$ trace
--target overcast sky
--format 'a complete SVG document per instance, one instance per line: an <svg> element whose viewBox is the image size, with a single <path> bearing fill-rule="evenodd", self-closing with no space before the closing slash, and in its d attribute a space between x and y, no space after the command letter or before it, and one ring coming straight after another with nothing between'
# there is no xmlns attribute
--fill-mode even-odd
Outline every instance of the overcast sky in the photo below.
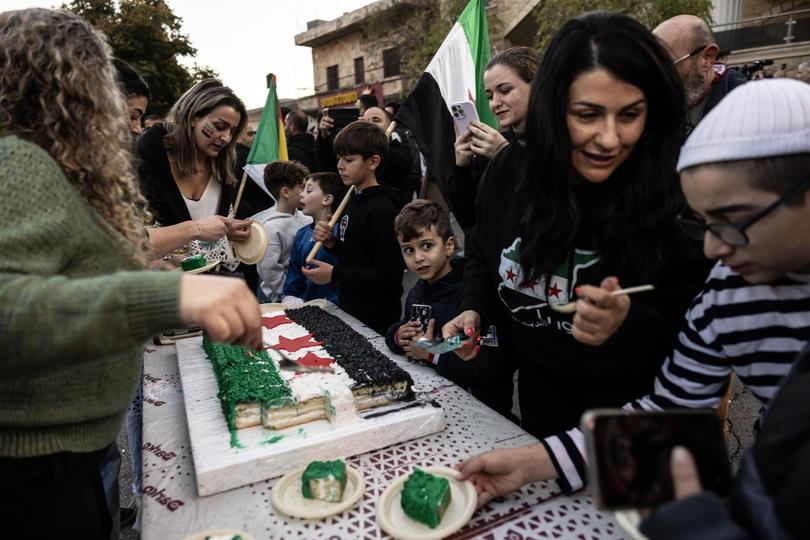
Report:
<svg viewBox="0 0 810 540"><path fill-rule="evenodd" d="M182 18L182 29L197 50L197 57L192 61L183 61L188 65L197 64L209 66L219 73L224 83L232 87L250 109L263 106L266 98L266 74L271 71L277 75L279 98L293 98L313 94L313 75L310 48L294 46L294 35L306 30L306 22L315 19L329 20L368 4L373 0L165 0L175 14ZM0 10L61 5L60 0L0 0Z"/></svg>

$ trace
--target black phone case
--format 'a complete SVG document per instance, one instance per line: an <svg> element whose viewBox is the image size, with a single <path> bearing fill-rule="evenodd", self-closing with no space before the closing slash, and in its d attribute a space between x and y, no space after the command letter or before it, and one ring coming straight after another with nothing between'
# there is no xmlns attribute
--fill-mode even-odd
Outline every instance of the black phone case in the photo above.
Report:
<svg viewBox="0 0 810 540"><path fill-rule="evenodd" d="M411 313L411 320L419 320L421 325L422 333L426 333L432 314L432 309L430 305L414 304L413 303Z"/></svg>

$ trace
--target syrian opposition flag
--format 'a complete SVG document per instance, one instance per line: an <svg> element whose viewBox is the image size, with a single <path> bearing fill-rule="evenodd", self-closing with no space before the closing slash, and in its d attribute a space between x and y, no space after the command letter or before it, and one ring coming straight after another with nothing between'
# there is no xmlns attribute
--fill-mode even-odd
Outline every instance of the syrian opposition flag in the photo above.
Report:
<svg viewBox="0 0 810 540"><path fill-rule="evenodd" d="M398 111L397 121L410 129L430 170L443 192L454 167L454 142L456 137L450 109L451 104L470 100L475 103L480 120L497 129L497 121L489 108L484 89L483 71L490 58L490 48L485 10L486 0L470 0L417 83L414 89Z"/></svg>
<svg viewBox="0 0 810 540"><path fill-rule="evenodd" d="M272 161L288 159L287 148L281 113L276 91L276 77L271 73L268 77L269 88L266 101L252 146L246 162L245 170L250 177L254 181L266 192L263 177L264 167Z"/></svg>

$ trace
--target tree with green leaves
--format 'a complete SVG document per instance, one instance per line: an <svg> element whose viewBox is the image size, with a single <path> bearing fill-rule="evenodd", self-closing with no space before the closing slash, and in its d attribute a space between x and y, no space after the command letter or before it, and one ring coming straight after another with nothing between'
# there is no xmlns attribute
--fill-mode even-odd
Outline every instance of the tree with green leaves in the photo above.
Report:
<svg viewBox="0 0 810 540"><path fill-rule="evenodd" d="M217 73L208 67L195 65L191 71L178 62L179 57L195 57L196 51L188 37L182 33L182 19L176 16L163 0L73 0L70 4L61 6L87 19L92 24L106 34L115 56L129 63L142 75L149 85L152 95L148 111L153 114L165 114L180 95L195 82L207 77L218 77Z"/></svg>
<svg viewBox="0 0 810 540"><path fill-rule="evenodd" d="M535 40L535 46L540 53L544 50L555 33L567 20L584 12L601 10L619 12L624 13L636 19L650 29L667 19L680 14L689 14L697 16L711 22L711 0L555 0L551 1L543 1L533 12L538 25L538 30Z"/></svg>

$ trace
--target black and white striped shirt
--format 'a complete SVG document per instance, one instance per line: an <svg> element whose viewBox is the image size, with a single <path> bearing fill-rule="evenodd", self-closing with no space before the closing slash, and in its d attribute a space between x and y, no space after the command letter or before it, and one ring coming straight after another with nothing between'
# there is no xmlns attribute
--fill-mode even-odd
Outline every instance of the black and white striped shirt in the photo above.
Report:
<svg viewBox="0 0 810 540"><path fill-rule="evenodd" d="M717 263L709 275L703 289L692 304L686 315L685 327L681 330L676 347L663 364L655 381L653 393L625 405L627 409L659 410L669 408L717 408L727 388L729 373L734 372L745 386L766 405L773 396L796 356L810 341L810 275L789 275L769 284L752 285L724 265ZM583 435L577 428L542 440L559 474L559 482L562 489L568 491L578 490L585 485L586 466Z"/></svg>

